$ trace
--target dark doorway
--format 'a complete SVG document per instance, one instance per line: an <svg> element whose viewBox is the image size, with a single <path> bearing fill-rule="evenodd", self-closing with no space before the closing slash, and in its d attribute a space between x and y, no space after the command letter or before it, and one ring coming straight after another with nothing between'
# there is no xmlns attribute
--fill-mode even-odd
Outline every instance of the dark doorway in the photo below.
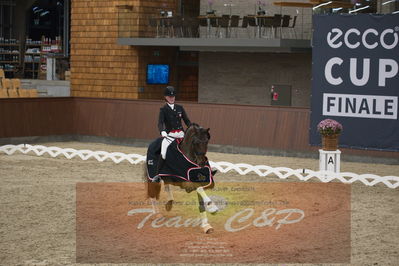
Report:
<svg viewBox="0 0 399 266"><path fill-rule="evenodd" d="M28 11L27 30L27 35L30 39L35 40L41 40L42 36L54 40L58 37L64 36L64 0L37 0Z"/></svg>

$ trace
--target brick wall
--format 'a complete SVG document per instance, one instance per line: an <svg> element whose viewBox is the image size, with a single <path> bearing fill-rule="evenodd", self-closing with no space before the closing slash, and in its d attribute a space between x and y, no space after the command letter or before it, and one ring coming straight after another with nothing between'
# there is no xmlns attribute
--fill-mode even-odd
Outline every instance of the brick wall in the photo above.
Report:
<svg viewBox="0 0 399 266"><path fill-rule="evenodd" d="M276 53L226 53L201 52L199 58L199 95L198 102L206 103L244 104L265 106L271 104L270 90L272 85L290 85L292 88L292 106L310 107L311 71L311 53L290 54Z"/></svg>

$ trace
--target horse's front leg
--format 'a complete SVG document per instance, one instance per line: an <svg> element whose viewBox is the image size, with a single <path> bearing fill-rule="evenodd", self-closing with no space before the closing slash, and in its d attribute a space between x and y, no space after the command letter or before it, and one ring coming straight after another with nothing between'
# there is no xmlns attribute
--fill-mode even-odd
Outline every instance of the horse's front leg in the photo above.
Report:
<svg viewBox="0 0 399 266"><path fill-rule="evenodd" d="M205 205L204 201L202 197L199 193L197 193L198 199L200 216L201 220L201 227L204 232L204 233L209 234L213 232L214 231L213 227L209 224L206 211Z"/></svg>
<svg viewBox="0 0 399 266"><path fill-rule="evenodd" d="M211 199L208 197L203 188L204 187L198 187L196 190L198 194L199 195L201 196L204 202L204 206L206 211L211 212L209 213L214 214L219 211L219 210L215 203L213 203Z"/></svg>

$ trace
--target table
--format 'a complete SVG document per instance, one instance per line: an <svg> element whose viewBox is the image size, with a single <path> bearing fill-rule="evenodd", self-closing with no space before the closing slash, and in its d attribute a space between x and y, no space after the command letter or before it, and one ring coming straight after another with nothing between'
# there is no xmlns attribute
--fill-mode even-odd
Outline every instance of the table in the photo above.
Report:
<svg viewBox="0 0 399 266"><path fill-rule="evenodd" d="M246 17L255 18L255 21L257 26L258 38L261 38L262 26L260 22L261 19L268 19L273 20L274 18L274 16L262 15L249 15ZM256 33L255 34L256 36Z"/></svg>
<svg viewBox="0 0 399 266"><path fill-rule="evenodd" d="M207 21L207 32L206 37L209 37L210 36L211 28L211 19L216 19L216 21L217 21L223 17L212 14L208 14L206 15L201 15L196 18L201 19L206 19Z"/></svg>

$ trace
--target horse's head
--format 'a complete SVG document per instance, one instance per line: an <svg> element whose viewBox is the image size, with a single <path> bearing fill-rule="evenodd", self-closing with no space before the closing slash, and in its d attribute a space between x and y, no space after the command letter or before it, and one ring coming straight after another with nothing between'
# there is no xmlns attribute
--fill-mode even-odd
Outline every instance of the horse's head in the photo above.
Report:
<svg viewBox="0 0 399 266"><path fill-rule="evenodd" d="M199 164L200 166L204 166L206 162L206 155L208 144L210 137L209 128L207 129L201 127L197 124L193 123L187 130L184 141L185 142L184 146L188 149L186 152L187 154L192 155L191 156L195 163Z"/></svg>

